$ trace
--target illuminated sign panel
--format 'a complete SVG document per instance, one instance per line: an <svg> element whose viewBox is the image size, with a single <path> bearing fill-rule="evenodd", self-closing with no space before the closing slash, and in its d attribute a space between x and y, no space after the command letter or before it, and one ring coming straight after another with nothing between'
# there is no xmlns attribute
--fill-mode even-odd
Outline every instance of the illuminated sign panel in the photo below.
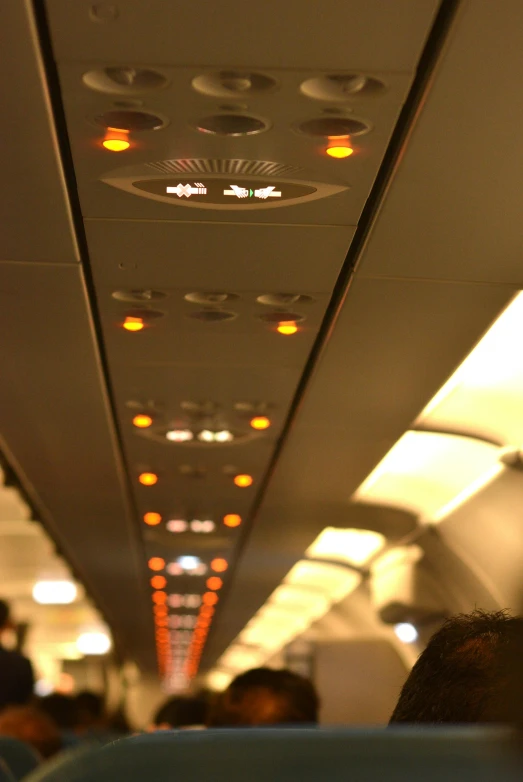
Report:
<svg viewBox="0 0 523 782"><path fill-rule="evenodd" d="M171 178L142 180L133 182L133 187L151 194L171 199L176 202L193 202L212 205L244 206L271 202L275 203L298 199L316 193L318 188L307 184L288 182L278 182L272 185L266 182L249 180L217 178L193 181L186 179L175 180Z"/></svg>

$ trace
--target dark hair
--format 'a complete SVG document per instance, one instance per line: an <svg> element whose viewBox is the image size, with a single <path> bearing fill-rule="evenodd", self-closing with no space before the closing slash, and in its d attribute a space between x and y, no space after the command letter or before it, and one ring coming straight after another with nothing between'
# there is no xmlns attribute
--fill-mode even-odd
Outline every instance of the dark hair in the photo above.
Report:
<svg viewBox="0 0 523 782"><path fill-rule="evenodd" d="M209 725L213 727L241 725L258 725L279 724L316 723L318 719L319 699L314 687L309 680L288 670L275 670L267 668L258 668L246 672L235 678L224 693L218 697L210 716Z"/></svg>
<svg viewBox="0 0 523 782"><path fill-rule="evenodd" d="M48 715L60 729L70 730L74 729L76 725L76 707L74 699L64 694L54 693L40 699L38 705L40 710Z"/></svg>
<svg viewBox="0 0 523 782"><path fill-rule="evenodd" d="M414 666L401 691L398 702L389 723L456 723L505 722L511 719L509 705L512 699L511 691L518 672L513 663L507 666L507 659L514 659L511 650L523 639L523 618L509 616L506 611L488 612L477 610L469 614L460 614L448 619L432 637Z"/></svg>
<svg viewBox="0 0 523 782"><path fill-rule="evenodd" d="M81 717L86 717L95 720L99 720L103 718L105 710L105 706L104 697L101 695L92 691L86 690L76 694L75 703L77 714Z"/></svg>
<svg viewBox="0 0 523 782"><path fill-rule="evenodd" d="M164 725L168 725L175 728L187 727L197 725L203 725L206 721L208 704L204 695L192 698L186 697L172 697L163 704L157 712L153 721L156 726Z"/></svg>
<svg viewBox="0 0 523 782"><path fill-rule="evenodd" d="M8 603L4 600L0 600L0 628L4 627L9 620L10 616L10 608Z"/></svg>

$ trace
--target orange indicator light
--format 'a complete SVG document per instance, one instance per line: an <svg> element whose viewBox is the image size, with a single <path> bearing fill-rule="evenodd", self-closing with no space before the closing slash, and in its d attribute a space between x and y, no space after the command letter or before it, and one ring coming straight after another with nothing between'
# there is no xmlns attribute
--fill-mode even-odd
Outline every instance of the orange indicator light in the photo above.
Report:
<svg viewBox="0 0 523 782"><path fill-rule="evenodd" d="M152 557L148 563L149 568L154 571L159 571L165 569L165 560L160 557Z"/></svg>
<svg viewBox="0 0 523 782"><path fill-rule="evenodd" d="M136 332L142 330L145 326L143 319L138 317L127 316L124 321L123 328L131 332Z"/></svg>
<svg viewBox="0 0 523 782"><path fill-rule="evenodd" d="M331 146L326 149L326 154L335 159L344 159L352 155L354 151L350 146Z"/></svg>
<svg viewBox="0 0 523 782"><path fill-rule="evenodd" d="M237 487L242 487L242 488L251 486L253 482L252 476L245 474L239 474L234 477L234 482Z"/></svg>
<svg viewBox="0 0 523 782"><path fill-rule="evenodd" d="M213 571L218 573L227 571L228 565L226 560L222 558L216 558L211 561L210 566Z"/></svg>
<svg viewBox="0 0 523 782"><path fill-rule="evenodd" d="M265 416L256 416L251 419L250 424L251 427L256 430L264 430L270 427L271 423L269 418Z"/></svg>
<svg viewBox="0 0 523 782"><path fill-rule="evenodd" d="M161 523L162 519L161 515L156 512L148 512L144 514L143 521L149 526L155 526Z"/></svg>
<svg viewBox="0 0 523 782"><path fill-rule="evenodd" d="M144 472L139 475L138 479L141 484L145 486L150 486L155 485L158 481L158 477L155 473Z"/></svg>
<svg viewBox="0 0 523 782"><path fill-rule="evenodd" d="M283 321L278 324L277 329L278 332L283 335L292 335L298 332L298 327L294 321Z"/></svg>
<svg viewBox="0 0 523 782"><path fill-rule="evenodd" d="M215 577L211 577L207 580L206 585L209 590L218 590L222 587L223 583L222 579L218 577L214 576Z"/></svg>
<svg viewBox="0 0 523 782"><path fill-rule="evenodd" d="M151 426L153 422L152 416L145 414L139 414L134 417L132 422L135 427L140 428L147 428Z"/></svg>

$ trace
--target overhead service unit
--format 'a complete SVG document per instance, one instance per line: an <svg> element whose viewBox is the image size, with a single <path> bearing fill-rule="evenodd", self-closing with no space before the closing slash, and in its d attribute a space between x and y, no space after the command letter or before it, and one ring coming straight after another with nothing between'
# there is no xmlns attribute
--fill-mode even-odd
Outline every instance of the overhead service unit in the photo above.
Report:
<svg viewBox="0 0 523 782"><path fill-rule="evenodd" d="M116 169L102 176L102 182L135 195L183 207L218 210L252 210L282 207L320 199L348 190L348 186L344 185L312 181L307 172L300 168L272 162L232 159L173 159Z"/></svg>

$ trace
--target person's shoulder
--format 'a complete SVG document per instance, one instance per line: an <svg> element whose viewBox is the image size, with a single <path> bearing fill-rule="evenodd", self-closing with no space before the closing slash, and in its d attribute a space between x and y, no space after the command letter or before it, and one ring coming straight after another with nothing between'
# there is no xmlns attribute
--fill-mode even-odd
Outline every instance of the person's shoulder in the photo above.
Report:
<svg viewBox="0 0 523 782"><path fill-rule="evenodd" d="M30 665L30 660L16 650L11 650L0 646L0 656L3 658L4 662L12 661L16 664L24 665L25 666Z"/></svg>

